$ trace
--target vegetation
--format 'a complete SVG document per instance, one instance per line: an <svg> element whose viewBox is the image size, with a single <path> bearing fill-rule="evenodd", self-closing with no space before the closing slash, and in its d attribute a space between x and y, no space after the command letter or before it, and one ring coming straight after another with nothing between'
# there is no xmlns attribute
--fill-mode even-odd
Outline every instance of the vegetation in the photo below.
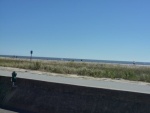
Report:
<svg viewBox="0 0 150 113"><path fill-rule="evenodd" d="M29 60L9 59L0 58L0 66L7 67L13 67L25 69L37 70L49 72L65 74L75 74L84 76L88 76L102 78L123 79L131 80L135 81L139 81L150 82L150 67L143 66L139 66L131 65L133 66L123 65L104 64L96 63L92 63L74 62L54 61L34 61L30 62Z"/></svg>

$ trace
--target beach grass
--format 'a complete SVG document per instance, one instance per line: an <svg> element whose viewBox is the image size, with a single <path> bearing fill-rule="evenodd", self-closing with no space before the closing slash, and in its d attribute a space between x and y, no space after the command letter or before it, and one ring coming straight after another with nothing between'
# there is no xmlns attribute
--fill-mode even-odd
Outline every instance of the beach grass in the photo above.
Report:
<svg viewBox="0 0 150 113"><path fill-rule="evenodd" d="M135 81L140 81L149 82L150 84L150 67L146 66L127 65L111 64L92 63L78 62L68 61L57 61L39 60L33 60L30 62L29 60L17 59L4 58L0 58L0 66L7 67L12 67L24 69L37 70L47 72L65 74L75 74L84 76L88 76L98 78L106 78L119 79L123 79Z"/></svg>

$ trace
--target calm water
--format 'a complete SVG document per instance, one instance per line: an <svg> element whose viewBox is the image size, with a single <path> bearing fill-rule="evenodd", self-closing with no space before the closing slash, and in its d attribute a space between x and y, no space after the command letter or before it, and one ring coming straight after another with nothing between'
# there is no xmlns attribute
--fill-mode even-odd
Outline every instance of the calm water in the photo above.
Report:
<svg viewBox="0 0 150 113"><path fill-rule="evenodd" d="M47 60L51 60L64 61L68 61L83 62L91 62L100 63L104 63L119 64L133 64L133 61L118 61L104 60L99 60L85 59L80 59L66 58L60 58L46 57L32 57L32 59ZM30 59L30 56L20 56L6 55L0 55L0 57L14 58L25 59ZM135 62L136 65L150 65L150 62Z"/></svg>

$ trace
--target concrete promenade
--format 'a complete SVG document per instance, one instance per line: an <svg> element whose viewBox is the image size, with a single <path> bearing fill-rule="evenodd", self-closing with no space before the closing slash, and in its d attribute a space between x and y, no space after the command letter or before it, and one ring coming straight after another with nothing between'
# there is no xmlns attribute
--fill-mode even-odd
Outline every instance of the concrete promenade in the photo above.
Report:
<svg viewBox="0 0 150 113"><path fill-rule="evenodd" d="M69 75L64 76L60 76L56 74L55 76L50 74L44 74L32 73L32 71L26 71L24 72L16 71L17 73L17 77L20 78L35 80L50 82L55 83L69 84L73 85L89 87L100 88L115 90L127 91L132 92L136 92L141 93L150 94L150 83L138 82L133 82L122 80L99 79L98 80L94 79L87 79L79 77L80 78L74 77L69 77ZM12 70L4 70L0 69L0 76L4 76L11 77Z"/></svg>

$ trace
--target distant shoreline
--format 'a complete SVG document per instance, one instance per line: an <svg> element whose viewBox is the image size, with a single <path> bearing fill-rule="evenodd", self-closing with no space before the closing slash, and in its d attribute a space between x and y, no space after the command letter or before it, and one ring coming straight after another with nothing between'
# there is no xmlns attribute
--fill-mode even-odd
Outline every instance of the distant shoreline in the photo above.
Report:
<svg viewBox="0 0 150 113"><path fill-rule="evenodd" d="M88 62L97 63L112 64L121 64L125 65L123 64L132 65L140 65L143 66L141 65L146 66L150 66L150 62L142 62L128 61L120 61L106 60L97 60L87 59L83 59L69 58L63 58L49 57L34 57L33 55L32 59L35 60L45 60L60 61L65 61L80 62ZM25 59L30 60L30 56L23 56L9 55L0 55L0 58L8 58L21 59Z"/></svg>

